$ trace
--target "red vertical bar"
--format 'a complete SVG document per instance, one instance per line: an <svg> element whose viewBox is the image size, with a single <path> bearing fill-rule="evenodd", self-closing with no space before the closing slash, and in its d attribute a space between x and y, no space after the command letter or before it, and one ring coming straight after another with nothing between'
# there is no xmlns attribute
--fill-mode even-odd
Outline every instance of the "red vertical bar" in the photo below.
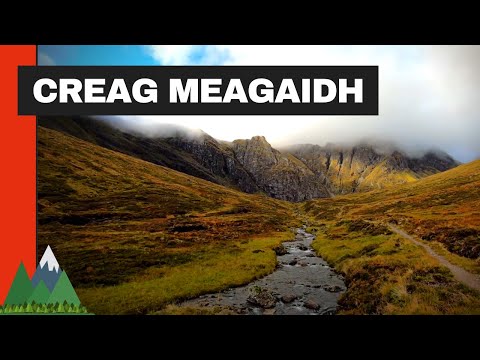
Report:
<svg viewBox="0 0 480 360"><path fill-rule="evenodd" d="M0 158L1 162L0 181L0 304L3 304L20 262L23 261L30 277L34 274L36 264L36 116L18 116L18 81L17 66L22 65L36 65L36 45L30 45L0 45Z"/></svg>

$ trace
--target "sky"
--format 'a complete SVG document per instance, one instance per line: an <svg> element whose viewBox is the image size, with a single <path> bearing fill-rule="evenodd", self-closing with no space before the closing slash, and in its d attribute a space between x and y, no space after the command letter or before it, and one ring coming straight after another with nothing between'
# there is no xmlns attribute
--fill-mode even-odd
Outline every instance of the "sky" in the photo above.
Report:
<svg viewBox="0 0 480 360"><path fill-rule="evenodd" d="M379 65L379 116L173 116L123 117L123 121L142 129L150 131L156 124L174 124L193 129L201 129L217 139L230 141L262 134L274 146L281 147L293 144L306 143L322 145L329 143L353 143L364 140L392 141L404 150L414 153L435 148L445 151L458 160L465 162L480 158L480 46L426 46L396 45L392 46L342 45L289 46L273 45L120 45L73 45L69 46L41 45L38 49L38 65L373 65Z"/></svg>

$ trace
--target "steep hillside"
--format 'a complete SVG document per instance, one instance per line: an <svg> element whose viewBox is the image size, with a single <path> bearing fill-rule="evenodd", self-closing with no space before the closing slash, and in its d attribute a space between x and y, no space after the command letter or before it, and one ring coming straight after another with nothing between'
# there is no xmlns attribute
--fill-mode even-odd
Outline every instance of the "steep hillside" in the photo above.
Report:
<svg viewBox="0 0 480 360"><path fill-rule="evenodd" d="M38 232L39 254L50 245L76 288L83 304L96 313L145 313L158 310L171 301L195 296L208 291L216 291L229 286L242 284L272 271L276 265L275 254L271 249L290 236L289 227L295 225L290 204L261 195L250 195L104 148L52 130L38 127Z"/></svg>
<svg viewBox="0 0 480 360"><path fill-rule="evenodd" d="M175 136L166 138L152 137L146 137L140 134L134 134L118 130L105 122L85 117L39 117L39 125L48 128L62 132L103 147L136 157L149 162L160 165L219 184L235 187L248 193L259 192L258 188L251 177L236 160L232 151L205 133L201 134L197 137L186 136L180 132Z"/></svg>
<svg viewBox="0 0 480 360"><path fill-rule="evenodd" d="M392 224L422 241L451 262L475 274L480 274L480 160L410 183L388 189L342 196L331 199L312 200L302 205L317 233L314 245L320 254L346 276L348 290L341 302L345 313L480 313L480 298L478 292L466 288L453 280L451 273L423 250L412 242L390 231L387 224Z"/></svg>
<svg viewBox="0 0 480 360"><path fill-rule="evenodd" d="M439 152L429 152L418 158L411 157L397 149L377 149L375 145L363 144L351 147L343 147L330 144L324 147L316 145L296 145L286 149L307 165L316 175L323 184L334 194L345 194L389 187L415 181L426 176L447 170L459 164L447 154Z"/></svg>

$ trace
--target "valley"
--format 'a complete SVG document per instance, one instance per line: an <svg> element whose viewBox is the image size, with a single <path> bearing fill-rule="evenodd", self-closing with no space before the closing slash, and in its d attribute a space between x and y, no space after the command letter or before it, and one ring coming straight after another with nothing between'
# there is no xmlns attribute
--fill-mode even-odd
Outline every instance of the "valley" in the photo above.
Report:
<svg viewBox="0 0 480 360"><path fill-rule="evenodd" d="M320 299L333 295L335 312L341 314L461 314L480 313L480 293L460 281L423 247L392 230L392 226L427 245L450 263L474 275L480 275L480 161L460 165L447 155L438 152L412 158L399 151L383 152L369 145L360 145L347 149L332 145L324 147L302 145L280 150L275 149L261 136L225 144L205 134L195 138L180 134L167 138L149 137L118 130L105 123L87 119L48 118L39 120L38 141L38 253L50 245L66 270L83 304L96 314L233 313L228 299L220 295L213 306L202 306L199 302L208 294L232 294L243 302L247 290L255 286L273 292L277 305L266 313L288 312L277 285L290 275L280 275L289 265L295 271L293 281L305 287L290 304L302 310L311 292ZM276 254L282 242L287 249L301 255L294 265L283 264L292 254ZM325 283L323 279L339 277L345 285ZM328 300L312 312L329 312ZM261 308L246 306L253 313L265 313ZM325 274L315 272L319 263ZM342 290L329 292L336 285Z"/></svg>

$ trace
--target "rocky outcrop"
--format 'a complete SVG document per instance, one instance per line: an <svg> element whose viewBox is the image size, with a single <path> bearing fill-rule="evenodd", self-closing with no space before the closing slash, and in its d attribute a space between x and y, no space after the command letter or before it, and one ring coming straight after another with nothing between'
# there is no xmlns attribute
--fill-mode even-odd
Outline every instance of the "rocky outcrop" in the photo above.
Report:
<svg viewBox="0 0 480 360"><path fill-rule="evenodd" d="M306 165L290 154L281 152L271 147L263 136L256 136L249 140L235 140L231 145L236 158L251 175L260 189L272 197L279 199L297 202L320 197L328 197L329 193L325 187L318 179L314 172L307 167Z"/></svg>
<svg viewBox="0 0 480 360"><path fill-rule="evenodd" d="M227 181L230 185L248 193L253 193L261 191L253 178L244 168L240 162L236 159L234 151L229 147L216 140L207 134L204 134L197 138L174 137L162 139L173 147L186 151L202 166L219 178L219 183L223 183L222 179Z"/></svg>
<svg viewBox="0 0 480 360"><path fill-rule="evenodd" d="M379 149L373 145L365 144L349 147L344 147L328 144L324 147L316 145L296 145L285 149L304 163L308 168L312 170L329 191L335 194L344 194L392 186L408 182L455 167L459 164L445 153L437 152L428 152L420 157L414 158L397 149Z"/></svg>

